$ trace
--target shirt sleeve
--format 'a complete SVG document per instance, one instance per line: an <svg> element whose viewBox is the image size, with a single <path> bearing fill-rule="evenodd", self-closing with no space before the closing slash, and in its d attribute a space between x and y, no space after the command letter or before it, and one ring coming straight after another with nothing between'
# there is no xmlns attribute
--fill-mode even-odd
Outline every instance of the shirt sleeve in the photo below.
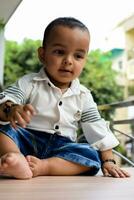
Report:
<svg viewBox="0 0 134 200"><path fill-rule="evenodd" d="M101 151L107 150L113 148L119 144L118 140L116 138L112 132L109 127L109 124L102 118L101 117L96 104L94 101L92 96L89 90L87 90L87 91L83 97L83 109L81 117L81 126L84 134L89 144Z"/></svg>
<svg viewBox="0 0 134 200"><path fill-rule="evenodd" d="M111 149L119 145L119 142L112 132L109 127L109 122L105 122L107 130L107 133L105 137L99 141L96 141L98 142L92 144L91 146L101 151L105 151L106 150Z"/></svg>
<svg viewBox="0 0 134 200"><path fill-rule="evenodd" d="M30 89L31 91L31 81L29 77L30 76L25 75L25 76L21 78L13 84L5 89L1 94L0 92L0 104L1 104L7 101L8 100L9 100L15 103L20 104L24 104L28 101L29 93Z"/></svg>

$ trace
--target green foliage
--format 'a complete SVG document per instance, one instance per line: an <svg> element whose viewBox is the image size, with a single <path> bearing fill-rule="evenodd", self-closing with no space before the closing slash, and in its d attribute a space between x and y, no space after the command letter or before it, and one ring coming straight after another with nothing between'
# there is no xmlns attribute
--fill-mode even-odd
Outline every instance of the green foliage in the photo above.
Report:
<svg viewBox="0 0 134 200"><path fill-rule="evenodd" d="M90 89L95 101L97 104L98 105L107 104L122 100L123 96L123 91L121 87L117 85L116 80L117 73L111 68L112 63L110 59L110 53L104 53L99 50L94 50L96 51L91 51L89 55L84 69L80 77L80 79L81 83L85 85L86 87ZM101 111L101 114L105 119L110 120L113 116L113 111L107 112L109 111L105 112Z"/></svg>
<svg viewBox="0 0 134 200"><path fill-rule="evenodd" d="M2 28L3 30L5 26L4 19L0 19L0 31Z"/></svg>
<svg viewBox="0 0 134 200"><path fill-rule="evenodd" d="M130 85L128 88L128 90L129 96L133 96L134 94L134 85Z"/></svg>
<svg viewBox="0 0 134 200"><path fill-rule="evenodd" d="M25 74L32 72L35 72L39 70L41 66L41 64L38 58L37 51L37 50L41 43L39 40L35 41L34 41L30 39L26 39L22 42L24 43L18 44L17 42L11 41L6 41L5 57L4 76L4 84L5 86L9 85Z"/></svg>
<svg viewBox="0 0 134 200"><path fill-rule="evenodd" d="M126 150L124 146L120 144L121 145L119 145L113 149L117 150L116 151L121 153L122 155L127 156L127 154Z"/></svg>
<svg viewBox="0 0 134 200"><path fill-rule="evenodd" d="M118 146L114 148L115 150L127 158L131 160L133 158L128 158L127 153L127 152L124 145L120 144ZM125 160L121 158L121 165L126 165L127 163Z"/></svg>

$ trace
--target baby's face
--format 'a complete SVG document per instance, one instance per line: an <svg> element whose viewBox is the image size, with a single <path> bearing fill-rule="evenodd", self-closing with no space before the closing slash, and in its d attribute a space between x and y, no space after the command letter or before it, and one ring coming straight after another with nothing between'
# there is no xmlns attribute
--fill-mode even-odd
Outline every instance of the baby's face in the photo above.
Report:
<svg viewBox="0 0 134 200"><path fill-rule="evenodd" d="M56 26L58 27L54 28L52 32L51 32L46 45L41 51L42 51L43 63L45 64L45 68L48 75L50 79L54 84L56 86L62 89L69 87L71 81L78 77L82 71L83 68L86 61L86 59L89 47L89 34L87 31L79 29L80 28L74 28L72 29L67 27L61 26Z"/></svg>

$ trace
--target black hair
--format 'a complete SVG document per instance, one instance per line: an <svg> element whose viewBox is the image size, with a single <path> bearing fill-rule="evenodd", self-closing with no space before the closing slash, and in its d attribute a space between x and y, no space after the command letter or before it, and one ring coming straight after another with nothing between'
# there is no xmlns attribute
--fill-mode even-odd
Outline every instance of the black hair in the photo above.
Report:
<svg viewBox="0 0 134 200"><path fill-rule="evenodd" d="M89 34L90 35L88 28L80 21L79 20L72 17L60 17L58 18L57 18L48 24L48 25L45 30L44 34L43 41L42 45L45 46L46 43L51 32L56 26L61 26L59 25L66 27L73 28L71 29L76 28L78 28L84 31L87 31Z"/></svg>

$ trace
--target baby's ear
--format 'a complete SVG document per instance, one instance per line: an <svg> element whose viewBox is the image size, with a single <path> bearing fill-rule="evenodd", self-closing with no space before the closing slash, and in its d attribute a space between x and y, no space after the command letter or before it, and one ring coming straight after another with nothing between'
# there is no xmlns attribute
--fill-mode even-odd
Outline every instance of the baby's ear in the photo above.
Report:
<svg viewBox="0 0 134 200"><path fill-rule="evenodd" d="M44 64L45 60L45 51L43 47L39 47L38 50L38 54L39 60L42 61L40 62Z"/></svg>

